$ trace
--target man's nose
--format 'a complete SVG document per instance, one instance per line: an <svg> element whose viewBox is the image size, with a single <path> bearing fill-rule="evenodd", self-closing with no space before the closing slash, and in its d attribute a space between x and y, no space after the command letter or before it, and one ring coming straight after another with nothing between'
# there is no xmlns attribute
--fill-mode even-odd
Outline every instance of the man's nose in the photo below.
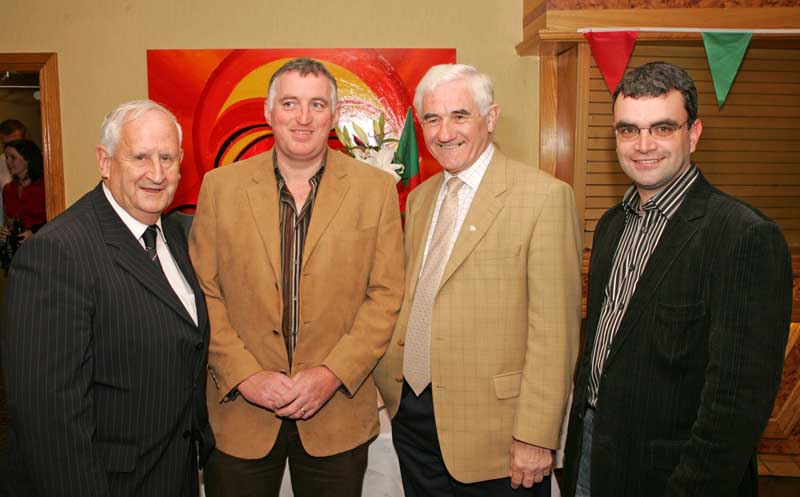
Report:
<svg viewBox="0 0 800 497"><path fill-rule="evenodd" d="M300 106L300 110L297 117L298 122L305 125L310 124L312 120L311 110L309 106Z"/></svg>
<svg viewBox="0 0 800 497"><path fill-rule="evenodd" d="M436 135L437 140L441 142L447 142L452 140L456 136L452 122L448 119L444 119L438 129Z"/></svg>
<svg viewBox="0 0 800 497"><path fill-rule="evenodd" d="M635 141L634 146L637 151L642 152L646 152L651 150L655 148L656 142L654 138L650 133L650 129L641 129Z"/></svg>
<svg viewBox="0 0 800 497"><path fill-rule="evenodd" d="M152 182L156 183L160 183L164 180L165 176L165 166L161 157L156 155L151 162L151 166L148 173L148 177Z"/></svg>

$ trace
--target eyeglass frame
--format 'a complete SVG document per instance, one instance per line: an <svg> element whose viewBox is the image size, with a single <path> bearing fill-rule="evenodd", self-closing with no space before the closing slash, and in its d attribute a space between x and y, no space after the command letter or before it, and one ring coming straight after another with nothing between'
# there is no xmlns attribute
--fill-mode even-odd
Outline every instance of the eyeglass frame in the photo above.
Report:
<svg viewBox="0 0 800 497"><path fill-rule="evenodd" d="M650 136L654 139L661 140L665 140L670 138L686 124L690 122L689 118L676 126L666 136L658 136L652 132L654 128L666 126L673 126L670 124L662 122L654 124L649 127L642 128L631 125L625 125L623 126L638 130L634 136L627 138L620 136L618 126L613 126L612 131L617 139L628 142L638 139L640 137L643 130L647 130ZM687 128L688 129L692 128L690 123Z"/></svg>

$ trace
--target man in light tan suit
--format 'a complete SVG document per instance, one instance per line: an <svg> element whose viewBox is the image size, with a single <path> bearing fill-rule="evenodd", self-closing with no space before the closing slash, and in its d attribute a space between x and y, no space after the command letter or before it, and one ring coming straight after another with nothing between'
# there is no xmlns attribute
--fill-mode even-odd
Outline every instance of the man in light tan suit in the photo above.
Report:
<svg viewBox="0 0 800 497"><path fill-rule="evenodd" d="M376 394L371 372L388 345L403 296L402 235L396 187L390 175L327 148L327 138L336 118L336 81L321 63L308 59L294 59L277 71L270 82L265 111L275 137L275 150L208 173L204 179L190 237L190 251L209 309L212 336L209 351L208 409L217 444L204 471L208 497L277 496L287 458L295 496L360 496L367 460L367 445L378 433Z"/></svg>
<svg viewBox="0 0 800 497"><path fill-rule="evenodd" d="M445 169L414 190L408 199L405 243L406 293L390 347L376 370L376 380L392 420L393 439L399 458L406 496L483 496L550 495L549 476L553 451L557 446L577 351L580 319L580 241L573 193L569 186L536 168L509 159L492 145L492 135L501 111L493 102L492 80L469 65L434 66L421 81L415 94L415 106L422 125L427 147Z"/></svg>

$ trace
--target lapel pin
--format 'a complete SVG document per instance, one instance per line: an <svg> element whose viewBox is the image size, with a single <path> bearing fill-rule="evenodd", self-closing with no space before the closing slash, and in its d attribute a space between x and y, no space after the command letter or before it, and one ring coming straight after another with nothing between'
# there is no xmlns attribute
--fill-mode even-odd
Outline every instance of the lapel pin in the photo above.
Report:
<svg viewBox="0 0 800 497"><path fill-rule="evenodd" d="M477 230L476 226L474 225L469 225L469 231L474 232Z"/></svg>

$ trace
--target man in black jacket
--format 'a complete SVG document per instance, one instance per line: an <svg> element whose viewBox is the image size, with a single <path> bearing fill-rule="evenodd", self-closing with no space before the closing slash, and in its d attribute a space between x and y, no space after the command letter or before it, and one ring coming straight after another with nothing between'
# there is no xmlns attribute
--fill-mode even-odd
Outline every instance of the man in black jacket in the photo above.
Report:
<svg viewBox="0 0 800 497"><path fill-rule="evenodd" d="M10 490L18 495L48 497L198 496L198 455L202 465L213 445L205 403L205 379L209 331L204 298L190 264L184 235L179 226L160 215L171 202L180 177L181 130L172 113L152 101L136 101L121 105L104 119L96 155L103 182L24 243L14 260L9 274L2 353L10 415L9 458L19 477Z"/></svg>
<svg viewBox="0 0 800 497"><path fill-rule="evenodd" d="M572 497L751 496L757 492L755 446L768 420L780 379L791 310L791 271L788 247L778 226L753 208L711 186L691 159L704 127L697 117L697 92L692 78L683 70L669 63L653 62L630 71L613 94L614 126L619 164L633 183L621 203L607 212L598 223L592 247L585 340L577 376L566 447L564 495Z"/></svg>

